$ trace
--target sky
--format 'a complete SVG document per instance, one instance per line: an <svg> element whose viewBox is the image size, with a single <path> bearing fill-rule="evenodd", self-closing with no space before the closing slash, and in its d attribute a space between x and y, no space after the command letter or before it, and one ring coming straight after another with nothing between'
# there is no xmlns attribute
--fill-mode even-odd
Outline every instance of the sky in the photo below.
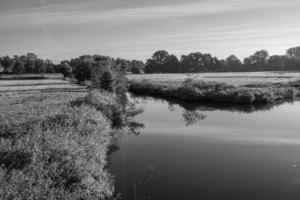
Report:
<svg viewBox="0 0 300 200"><path fill-rule="evenodd" d="M131 59L147 60L157 50L165 50L178 56L192 52L210 53L219 58L225 58L232 54L237 55L241 59L252 54L257 50L266 49L271 54L284 54L288 48L300 45L300 0L294 0L0 0L0 56L8 55L23 54L30 52L34 53L43 58L49 58L55 62L86 54L98 54Z"/></svg>

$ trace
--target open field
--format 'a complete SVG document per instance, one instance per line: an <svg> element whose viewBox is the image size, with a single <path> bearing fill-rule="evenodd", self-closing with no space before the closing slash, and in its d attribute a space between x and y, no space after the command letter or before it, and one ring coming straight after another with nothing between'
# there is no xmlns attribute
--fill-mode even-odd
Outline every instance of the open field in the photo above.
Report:
<svg viewBox="0 0 300 200"><path fill-rule="evenodd" d="M10 77L10 78L6 77L3 81L0 76L0 93L7 92L14 92L27 91L31 92L38 91L59 91L82 92L87 91L85 87L69 81L68 80L64 80L60 75L44 75L42 76L46 78L40 79L24 79L22 80L14 78L13 77L12 75L6 75Z"/></svg>
<svg viewBox="0 0 300 200"><path fill-rule="evenodd" d="M48 74L0 74L0 80L22 80L27 79L31 80L36 79L63 79L63 75L61 74L54 73L50 73Z"/></svg>
<svg viewBox="0 0 300 200"><path fill-rule="evenodd" d="M178 84L182 83L186 78L192 78L196 81L214 82L225 83L231 85L237 86L251 84L256 84L279 83L285 83L298 80L300 79L300 72L291 73L293 72L237 72L235 73L209 73L187 74L147 74L129 75L126 77L130 80L146 80L151 82L162 83Z"/></svg>

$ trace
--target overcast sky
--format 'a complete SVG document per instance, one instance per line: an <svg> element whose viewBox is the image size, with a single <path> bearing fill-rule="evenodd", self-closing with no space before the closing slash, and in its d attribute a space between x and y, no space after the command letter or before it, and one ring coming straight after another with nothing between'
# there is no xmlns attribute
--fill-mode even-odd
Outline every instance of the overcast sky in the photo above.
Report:
<svg viewBox="0 0 300 200"><path fill-rule="evenodd" d="M63 59L67 59L84 54L100 54L131 59L139 59L144 60L150 57L154 51L162 49L166 50L177 55L198 51L212 54L220 58L224 58L233 53L242 59L260 49L266 49L272 54L284 54L287 48L300 45L300 0L294 0L0 0L0 55L6 55L23 54L27 52L33 52L44 58L49 58L57 62Z"/></svg>

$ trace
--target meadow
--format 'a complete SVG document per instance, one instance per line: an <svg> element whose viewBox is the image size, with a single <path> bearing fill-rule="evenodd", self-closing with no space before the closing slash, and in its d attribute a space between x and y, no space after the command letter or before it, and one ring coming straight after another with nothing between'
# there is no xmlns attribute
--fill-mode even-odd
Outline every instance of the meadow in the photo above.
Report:
<svg viewBox="0 0 300 200"><path fill-rule="evenodd" d="M100 111L100 107L105 107L108 111L116 106L113 95L106 93L100 95L98 91L89 92L86 88L74 84L66 80L49 78L41 80L7 80L0 80L0 195L0 199L24 199L28 200L41 199L104 199L113 198L114 192L113 178L107 169L107 156L114 143L116 132L111 126L111 119Z"/></svg>
<svg viewBox="0 0 300 200"><path fill-rule="evenodd" d="M300 80L300 72L225 72L223 73L200 73L178 74L135 74L127 75L127 78L131 81L136 81L145 80L150 82L161 83L180 84L188 78L192 78L196 81L215 82L224 83L231 85L238 86L250 84L255 84L278 83L285 83Z"/></svg>
<svg viewBox="0 0 300 200"><path fill-rule="evenodd" d="M76 83L69 80L62 78L64 77L60 74L45 74L41 75L29 74L26 74L22 75L0 75L0 93L15 92L19 92L23 91L24 92L29 91L27 92L42 91L58 91L56 90L64 91L68 91L72 92L77 91L87 91L85 87L77 84Z"/></svg>
<svg viewBox="0 0 300 200"><path fill-rule="evenodd" d="M196 102L222 103L237 104L270 104L288 101L293 101L299 97L299 87L300 73L274 72L252 72L248 73L212 73L190 74L153 74L131 75L127 75L130 91L134 93L139 94L158 96Z"/></svg>

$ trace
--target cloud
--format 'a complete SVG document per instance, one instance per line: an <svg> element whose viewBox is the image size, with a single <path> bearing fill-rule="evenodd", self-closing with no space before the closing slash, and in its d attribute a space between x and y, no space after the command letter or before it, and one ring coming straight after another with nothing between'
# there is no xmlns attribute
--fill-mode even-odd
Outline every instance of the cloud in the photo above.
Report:
<svg viewBox="0 0 300 200"><path fill-rule="evenodd" d="M1 36L0 41L2 46L1 53L25 51L44 52L44 56L48 53L60 58L66 55L77 55L81 53L100 52L111 55L144 58L151 55L156 49L165 49L178 54L196 51L209 52L220 57L225 57L232 53L242 56L247 55L260 48L272 49L277 53L276 49L283 52L288 46L296 46L300 41L299 37L300 31L299 17L300 1L296 0L200 0L112 0L88 0L84 1L76 0L65 0L47 1L39 0L35 7L0 11L0 32ZM45 3L53 2L49 5Z"/></svg>
<svg viewBox="0 0 300 200"><path fill-rule="evenodd" d="M289 6L300 3L293 1L287 2L280 0L269 0L265 1L255 0L246 0L242 1L234 0L223 1L219 0L213 0L211 1L203 1L199 3L178 4L174 4L158 6L144 6L133 8L116 8L105 10L96 10L91 7L96 5L94 1L91 5L90 9L85 11L80 11L80 4L72 5L72 10L66 11L67 5L64 4L52 5L50 11L45 15L44 9L35 8L30 10L30 12L24 12L0 13L1 20L0 25L2 26L17 26L40 25L65 25L80 24L93 23L97 22L106 24L117 23L131 23L133 22L169 18L177 18L176 23L181 21L178 19L194 16L215 15L213 14L230 13L240 11L245 11L251 9L273 8L275 7L280 8L284 6Z"/></svg>

